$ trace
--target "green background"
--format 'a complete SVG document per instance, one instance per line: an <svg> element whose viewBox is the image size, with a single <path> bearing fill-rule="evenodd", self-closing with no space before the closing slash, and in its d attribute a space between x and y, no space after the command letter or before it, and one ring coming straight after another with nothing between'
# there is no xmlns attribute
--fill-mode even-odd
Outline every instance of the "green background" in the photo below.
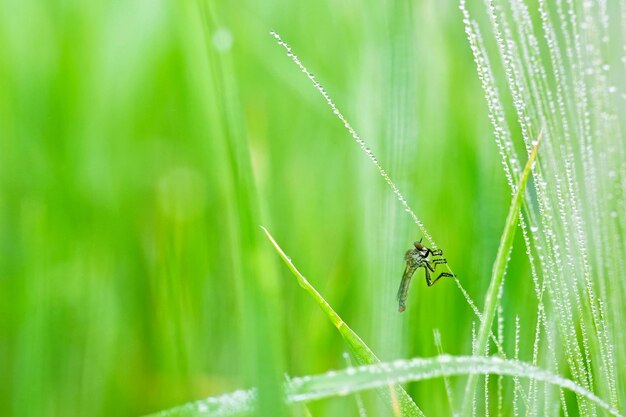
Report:
<svg viewBox="0 0 626 417"><path fill-rule="evenodd" d="M10 416L139 415L211 395L259 385L271 397L284 375L304 375L345 367L343 341L315 303L299 288L258 227L265 225L297 266L343 318L383 360L437 355L432 329L440 329L444 352L470 355L471 327L475 318L453 281L445 278L429 289L420 270L413 280L406 313L398 314L395 296L404 267L403 254L422 235L374 168L317 92L268 32L277 30L321 82L347 118L372 149L444 253L462 283L481 308L510 199L482 93L456 2L305 1L175 2L148 0L97 2L2 1L0 11L0 414ZM504 301L506 340L511 340L517 314L524 334L533 335L535 304L527 269L518 243L508 274ZM449 412L442 379L408 384L407 390L429 416ZM314 416L356 414L353 397L317 402L310 407ZM391 413L367 394L371 415ZM530 359L532 346L522 337L521 359ZM452 379L458 394L463 381Z"/></svg>

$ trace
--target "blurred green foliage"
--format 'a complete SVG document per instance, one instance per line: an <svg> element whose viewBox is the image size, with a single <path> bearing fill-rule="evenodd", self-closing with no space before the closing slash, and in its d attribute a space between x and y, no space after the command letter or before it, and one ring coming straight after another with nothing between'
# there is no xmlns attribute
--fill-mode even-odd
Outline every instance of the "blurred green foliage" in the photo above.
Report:
<svg viewBox="0 0 626 417"><path fill-rule="evenodd" d="M324 85L348 119L370 145L446 255L448 261L478 305L482 303L510 199L488 123L483 97L455 2L212 1L48 2L3 0L0 11L0 414L10 416L137 415L241 388L261 386L261 415L280 415L278 387L286 374L303 375L344 367L342 338L279 262L258 225L266 226L312 283L382 360L437 354L432 329L440 329L444 352L470 354L472 313L451 279L428 289L419 275L413 281L406 313L398 315L395 296L404 266L402 256L419 233L388 188L314 89L268 34L276 29ZM523 333L533 334L534 310L525 259L516 253L508 271L505 331L513 334L515 315L520 315ZM448 403L441 379L410 384L407 389L428 416L446 412ZM355 414L355 400L346 397L310 405L314 416ZM522 360L531 354L522 336ZM365 397L370 406L379 407L374 396Z"/></svg>

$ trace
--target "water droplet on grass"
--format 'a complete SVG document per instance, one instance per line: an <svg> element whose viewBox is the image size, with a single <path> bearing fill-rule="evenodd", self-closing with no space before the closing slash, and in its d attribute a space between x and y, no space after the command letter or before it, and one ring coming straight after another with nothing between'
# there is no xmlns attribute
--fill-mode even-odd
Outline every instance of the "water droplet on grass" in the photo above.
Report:
<svg viewBox="0 0 626 417"><path fill-rule="evenodd" d="M233 42L233 38L231 33L228 29L224 28L219 28L214 34L212 40L214 47L220 52L226 52L230 50L232 46Z"/></svg>

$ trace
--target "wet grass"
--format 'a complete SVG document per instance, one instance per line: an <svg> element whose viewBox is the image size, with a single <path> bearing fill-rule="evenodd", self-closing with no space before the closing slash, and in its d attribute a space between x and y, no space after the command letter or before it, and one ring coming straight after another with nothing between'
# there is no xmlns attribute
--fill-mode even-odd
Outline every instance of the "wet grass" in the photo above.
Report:
<svg viewBox="0 0 626 417"><path fill-rule="evenodd" d="M624 119L616 98L624 89L620 68L619 4L575 5L573 21L566 4L533 4L528 14L520 1L460 13L455 2L337 4L333 2L139 2L100 4L22 1L0 3L0 191L0 414L10 416L145 415L204 398L258 388L254 411L258 415L343 415L358 412L354 398L340 396L344 388L360 392L368 415L397 415L397 404L363 388L368 384L400 383L425 415L451 414L460 408L469 365L514 377L477 377L476 414L553 414L567 408L569 415L603 413L596 398L621 411L626 397L623 386L626 339L620 320L625 311L624 261ZM442 280L429 289L420 277L414 278L405 314L398 314L395 296L403 269L402 253L428 230L481 314L511 197L538 128L545 127L540 160L525 198L521 231L514 239L488 350L502 365L455 364L458 373L432 358L412 377L359 373L360 383L343 369L347 344L283 266L257 225L266 225L328 304L385 365L401 358L465 357L473 352L472 325L482 334L480 321L453 280ZM297 49L406 200L404 207L307 80L267 33L279 31ZM314 386L296 385L299 393L325 392L302 409L291 409L282 401L285 378L300 384L299 376L318 376ZM518 363L525 362L534 373L505 373ZM447 379L423 377L434 370Z"/></svg>

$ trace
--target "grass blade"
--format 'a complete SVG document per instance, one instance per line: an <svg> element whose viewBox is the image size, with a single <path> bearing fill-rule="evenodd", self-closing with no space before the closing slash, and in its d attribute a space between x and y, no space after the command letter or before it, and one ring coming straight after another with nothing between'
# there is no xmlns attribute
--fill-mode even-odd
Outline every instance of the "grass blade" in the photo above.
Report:
<svg viewBox="0 0 626 417"><path fill-rule="evenodd" d="M339 396L343 396L375 388L384 389L390 383L398 384L448 376L488 374L511 376L549 383L572 391L586 398L612 415L620 416L619 412L591 392L572 381L526 363L513 360L504 360L498 357L466 356L454 356L443 355L433 358L419 358L367 365L316 375L293 378L285 388L288 403L299 403ZM152 415L152 417L229 417L251 412L256 405L256 390L239 391L190 403Z"/></svg>
<svg viewBox="0 0 626 417"><path fill-rule="evenodd" d="M358 335L348 326L319 293L298 270L289 258L275 241L267 229L262 226L261 227L276 250L296 278L300 286L308 292L339 331L341 335L348 345L352 352L356 361L361 365L377 364L381 362L372 351ZM392 388L394 393L390 394L386 386L378 390L384 397L390 401L397 399L401 414L404 416L423 416L423 413L412 399L399 384Z"/></svg>
<svg viewBox="0 0 626 417"><path fill-rule="evenodd" d="M503 280L509 254L511 250L517 226L527 182L534 162L536 158L542 135L542 130L538 135L536 143L530 155L523 171L509 210L495 261L493 265L491 281L487 293L478 336L476 343L476 351L478 355L483 355L486 351L488 340L496 310L497 304L497 295ZM469 415L476 384L476 378L470 375L466 385L463 406L463 415Z"/></svg>

